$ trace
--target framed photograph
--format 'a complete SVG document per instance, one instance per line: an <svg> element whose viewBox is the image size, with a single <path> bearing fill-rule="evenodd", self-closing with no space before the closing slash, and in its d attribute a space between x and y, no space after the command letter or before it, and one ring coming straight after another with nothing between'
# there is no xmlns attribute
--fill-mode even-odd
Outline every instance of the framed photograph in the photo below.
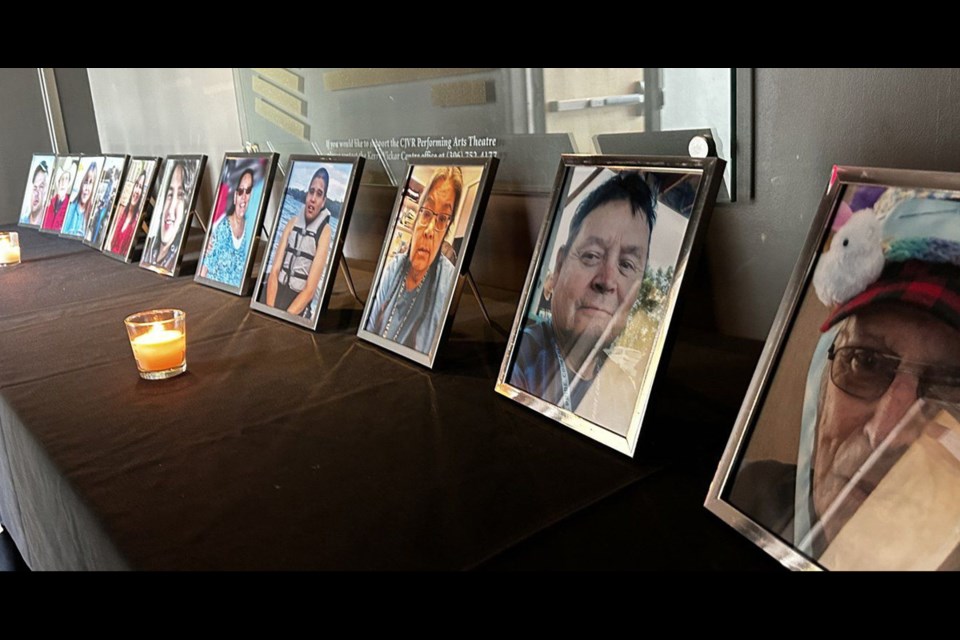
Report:
<svg viewBox="0 0 960 640"><path fill-rule="evenodd" d="M125 173L129 156L125 155L104 155L103 169L94 200L94 206L93 213L89 218L84 234L83 243L98 250L102 248L116 204L117 198Z"/></svg>
<svg viewBox="0 0 960 640"><path fill-rule="evenodd" d="M106 255L125 262L132 262L133 252L141 235L141 225L145 214L149 209L149 201L160 162L160 158L148 157L134 157L129 162L126 175L123 181L115 213L111 222L107 236L102 247L102 252Z"/></svg>
<svg viewBox="0 0 960 640"><path fill-rule="evenodd" d="M408 166L400 184L377 267L358 332L360 337L432 369L441 343L452 321L462 286L462 273L467 267L498 164L497 158L459 160L453 165L448 158L433 161L419 160Z"/></svg>
<svg viewBox="0 0 960 640"><path fill-rule="evenodd" d="M256 240L267 204L279 155L275 153L228 153L224 157L213 210L209 218L206 235L195 277L196 282L239 295L245 295L249 292Z"/></svg>
<svg viewBox="0 0 960 640"><path fill-rule="evenodd" d="M722 177L724 161L715 159L562 155L553 197L539 236L496 385L496 391L624 454L633 455L657 372L662 362L673 315L689 263L696 259Z"/></svg>
<svg viewBox="0 0 960 640"><path fill-rule="evenodd" d="M790 569L863 570L960 570L960 174L836 166L784 298L705 503L708 508Z"/></svg>
<svg viewBox="0 0 960 640"><path fill-rule="evenodd" d="M104 161L103 156L81 156L78 167L78 171L60 233L61 237L65 237L78 240L82 239L88 222L92 216L95 204L95 198L101 175Z"/></svg>
<svg viewBox="0 0 960 640"><path fill-rule="evenodd" d="M43 219L48 197L56 156L49 154L34 154L29 169L26 188L19 218L19 226L39 229Z"/></svg>
<svg viewBox="0 0 960 640"><path fill-rule="evenodd" d="M275 216L251 303L252 308L315 331L321 313L326 306L334 283L353 204L360 181L363 163L362 157L312 156L291 155L282 200Z"/></svg>
<svg viewBox="0 0 960 640"><path fill-rule="evenodd" d="M53 180L48 191L48 196L43 217L40 228L41 232L59 234L63 225L75 179L77 175L80 156L76 155L57 156Z"/></svg>
<svg viewBox="0 0 960 640"><path fill-rule="evenodd" d="M183 246L190 229L191 218L194 214L206 160L206 155L178 155L167 157L164 167L164 171L140 263L141 267L172 277L179 274Z"/></svg>

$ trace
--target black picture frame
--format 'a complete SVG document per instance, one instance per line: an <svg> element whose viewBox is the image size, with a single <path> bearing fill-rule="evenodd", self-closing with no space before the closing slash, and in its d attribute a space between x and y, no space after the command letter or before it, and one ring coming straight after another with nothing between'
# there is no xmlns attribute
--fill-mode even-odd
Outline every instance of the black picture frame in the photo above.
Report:
<svg viewBox="0 0 960 640"><path fill-rule="evenodd" d="M363 169L364 158L356 156L290 155L288 162L282 197L272 224L257 281L252 294L251 305L252 309L315 331L321 315L326 308L333 288ZM315 303L308 303L306 309L313 309L308 318L265 303L267 282L271 276L269 271L276 263L279 244L284 231L280 226L285 219L284 212L290 209L292 203L300 201L301 193L305 202L312 178L308 180L305 189L295 187L298 165L311 170L314 166L323 167L330 175L337 171L336 167L349 167L346 179L343 183L342 193L336 193L331 185L335 182L340 183L339 172L327 180L324 210L337 203L338 213L330 212L331 218L335 218L336 231L332 234L324 267L314 294ZM339 203L332 199L338 195L343 199ZM321 220L321 224L335 226Z"/></svg>
<svg viewBox="0 0 960 640"><path fill-rule="evenodd" d="M117 202L110 228L101 248L103 254L126 263L133 262L139 240L144 236L143 221L150 213L152 209L151 201L154 191L156 179L161 161L161 157L145 156L136 156L130 159ZM129 200L135 192L136 184L142 174L144 178L139 202L135 204L132 213L129 209ZM122 225L120 233L130 236L122 242L123 246L115 247L116 234ZM121 217L129 213L126 221Z"/></svg>
<svg viewBox="0 0 960 640"><path fill-rule="evenodd" d="M192 221L196 213L196 205L203 179L207 156L203 154L196 155L171 155L166 158L163 176L159 184L154 213L149 224L144 247L139 263L140 267L166 276L175 277L179 274L183 256L183 249L190 232ZM182 217L168 246L174 252L162 261L153 255L154 249L160 242L158 252L162 250L162 230L168 211L175 212L167 205L177 200L176 194L170 193L170 184L176 169L180 169L185 186L182 193Z"/></svg>
<svg viewBox="0 0 960 640"><path fill-rule="evenodd" d="M253 266L253 260L263 218L270 196L271 189L279 157L278 153L226 153L223 159L212 211L208 220L204 241L194 278L195 282L240 296L246 296L252 287L251 275ZM249 168L254 174L250 196L257 195L252 217L244 222L244 237L240 240L247 245L243 253L243 264L236 274L231 274L231 280L236 280L234 275L239 277L239 282L232 284L222 279L209 275L216 237L221 220L226 221L231 209L230 200L234 197L237 186L230 181L240 179Z"/></svg>
<svg viewBox="0 0 960 640"><path fill-rule="evenodd" d="M374 277L361 320L358 336L392 352L432 369L453 319L470 259L499 163L497 157L483 158L443 158L419 159L409 162L400 182ZM441 246L433 249L429 268L436 271L430 280L438 285L433 290L437 295L430 310L440 321L420 335L414 336L414 348L385 336L392 327L396 336L409 318L409 311L392 326L393 314L387 312L387 307L397 308L400 282L393 291L383 275L391 273L404 251L409 251L414 243L414 231L421 218L421 199L429 188L428 181L446 167L469 169L470 181L464 178L463 191L455 204L454 217L440 239ZM453 247L456 257L455 263L443 254L443 243L452 246L445 238L452 237L456 243L458 231L463 232L458 246ZM406 247L398 251L403 245L403 233L410 237ZM435 223L428 223L426 227L436 233ZM423 178L414 178L422 172ZM421 350L415 347L420 342ZM414 309L411 301L409 310Z"/></svg>
<svg viewBox="0 0 960 640"><path fill-rule="evenodd" d="M101 250L109 231L118 200L118 196L125 179L127 167L129 163L129 154L104 154L104 168L98 188L97 206L89 221L83 237L83 243L97 250Z"/></svg>

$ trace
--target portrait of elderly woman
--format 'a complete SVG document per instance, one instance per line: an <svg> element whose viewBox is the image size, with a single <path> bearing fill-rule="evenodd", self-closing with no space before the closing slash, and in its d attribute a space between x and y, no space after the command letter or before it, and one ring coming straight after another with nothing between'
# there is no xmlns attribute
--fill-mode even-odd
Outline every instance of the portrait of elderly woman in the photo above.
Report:
<svg viewBox="0 0 960 640"><path fill-rule="evenodd" d="M361 328L384 341L427 355L433 353L447 316L458 275L459 256L464 250L464 237L476 213L475 206L489 187L492 162L486 164L447 166L417 165L411 168L387 235L391 239L381 257L379 276L373 287Z"/></svg>
<svg viewBox="0 0 960 640"><path fill-rule="evenodd" d="M631 455L639 428L638 407L651 386L658 359L650 357L663 342L678 284L675 274L681 264L685 239L698 227L691 223L700 192L715 180L713 171L707 176L698 168L647 168L618 165L598 165L594 162L585 166L563 165L564 182L541 232L541 250L523 310L514 329L516 340L506 354L497 391L523 402L538 401L534 407L553 416L558 408L569 426L581 426L584 433Z"/></svg>
<svg viewBox="0 0 960 640"><path fill-rule="evenodd" d="M960 192L853 184L847 188L835 209L827 239L819 254L777 372L729 491L728 502L807 558L828 569L936 570L960 568L960 358Z"/></svg>

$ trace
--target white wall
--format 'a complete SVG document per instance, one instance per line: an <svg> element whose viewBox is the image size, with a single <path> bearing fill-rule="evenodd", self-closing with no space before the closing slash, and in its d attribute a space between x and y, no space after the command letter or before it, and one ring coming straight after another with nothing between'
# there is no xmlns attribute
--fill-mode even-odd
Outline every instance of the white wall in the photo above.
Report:
<svg viewBox="0 0 960 640"><path fill-rule="evenodd" d="M223 154L228 151L243 151L232 69L228 68L162 68L158 69L90 68L88 72L102 152L162 156L173 154L203 153L209 156L199 206L201 215L205 216L211 205L213 191L218 178Z"/></svg>
<svg viewBox="0 0 960 640"><path fill-rule="evenodd" d="M27 183L31 160L34 153L50 153L52 147L44 113L37 68L0 68L0 91L3 97L0 101L0 121L3 125L0 129L0 164L0 224L15 223L18 219Z"/></svg>

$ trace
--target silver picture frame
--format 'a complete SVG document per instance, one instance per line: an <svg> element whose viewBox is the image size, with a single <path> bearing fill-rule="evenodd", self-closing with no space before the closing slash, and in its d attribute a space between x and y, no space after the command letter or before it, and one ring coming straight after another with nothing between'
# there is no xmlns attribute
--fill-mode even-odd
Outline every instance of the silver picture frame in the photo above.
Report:
<svg viewBox="0 0 960 640"><path fill-rule="evenodd" d="M895 508L885 512L876 505L898 505L908 500L907 494L890 501L888 492L879 492L894 462L874 478L867 477L886 443L872 444L873 452L852 474L848 469L846 486L828 502L825 488L818 493L816 475L820 432L834 423L839 410L826 408L832 393L846 402L867 402L837 386L832 368L845 319L859 321L864 309L876 314L876 291L891 281L887 269L900 263L887 252L898 240L896 223L903 228L927 214L909 211L910 206L922 202L955 216L948 223L954 248L960 246L960 174L954 173L846 166L835 166L788 284L704 503L706 508L790 570L893 570L904 557L913 571L921 560L920 546L891 549L888 541L910 539L918 546L920 537L899 537ZM879 267L854 288L831 299L829 270L841 264L829 254L871 235L852 228L855 215L868 222L870 217L883 221L875 243L885 251ZM956 406L918 400L913 406L919 410L898 418L899 426L948 410L956 421ZM742 473L750 468L794 468L781 483L773 473ZM869 262L866 254L844 267L844 281ZM832 473L841 453L838 447L828 463L818 463ZM944 564L960 562L960 546L955 546ZM886 519L882 527L863 526L879 513ZM773 454L780 449L792 453L794 465ZM883 299L886 309L903 309L894 301ZM876 494L884 501L863 509ZM919 245L915 233L903 245ZM956 452L953 466L960 469L960 452ZM789 514L786 518L772 516L773 511ZM806 489L800 492L800 480L806 477ZM913 510L909 519L915 524L918 516ZM946 345L938 344L933 349L946 351ZM935 340L927 335L918 342ZM769 508L757 509L761 501ZM960 517L951 526L956 531Z"/></svg>
<svg viewBox="0 0 960 640"><path fill-rule="evenodd" d="M571 429L623 454L634 455L646 411L658 373L667 360L665 351L670 336L677 303L685 293L686 273L698 257L722 178L724 160L657 156L561 155L550 207L541 227L495 386L497 392ZM542 331L544 336L554 336L552 310L544 323L539 320L544 305L552 309L546 283L552 278L550 269L561 253L568 255L567 239L561 242L559 237L568 230L562 227L574 218L573 207L585 202L592 191L606 188L605 183L631 174L652 187L644 197L653 196L659 210L672 186L681 185L683 214L676 215L687 220L682 232L673 233L672 247L679 245L671 275L661 279L666 290L658 298L658 319L652 338L645 341L646 354L634 360L629 385L613 386L614 390L631 389L631 394L619 393L613 398L609 386L605 400L596 400L602 390L591 381L583 384L588 388L594 386L593 412L588 419L574 406L569 393L571 387L558 339L546 339L535 352L547 359L556 357L558 375L550 378L563 380L563 394L556 402L520 386L524 362L518 365L521 340L535 340L527 330ZM649 249L640 279L631 283L638 291L627 295L609 319L603 317L599 321L607 324L585 362L598 366L593 378L600 380L599 362L620 366L611 353L601 358L626 331L626 325L638 315L632 310L627 320L625 308L636 309L640 301L639 290L650 273ZM603 407L612 405L617 398L626 404L613 409L619 419L606 421L610 413ZM656 229L651 229L646 240L648 249L658 242ZM618 315L625 324L617 333L613 334ZM554 350L546 348L547 341L556 346ZM582 182L573 183L574 172ZM601 343L612 340L606 348Z"/></svg>

